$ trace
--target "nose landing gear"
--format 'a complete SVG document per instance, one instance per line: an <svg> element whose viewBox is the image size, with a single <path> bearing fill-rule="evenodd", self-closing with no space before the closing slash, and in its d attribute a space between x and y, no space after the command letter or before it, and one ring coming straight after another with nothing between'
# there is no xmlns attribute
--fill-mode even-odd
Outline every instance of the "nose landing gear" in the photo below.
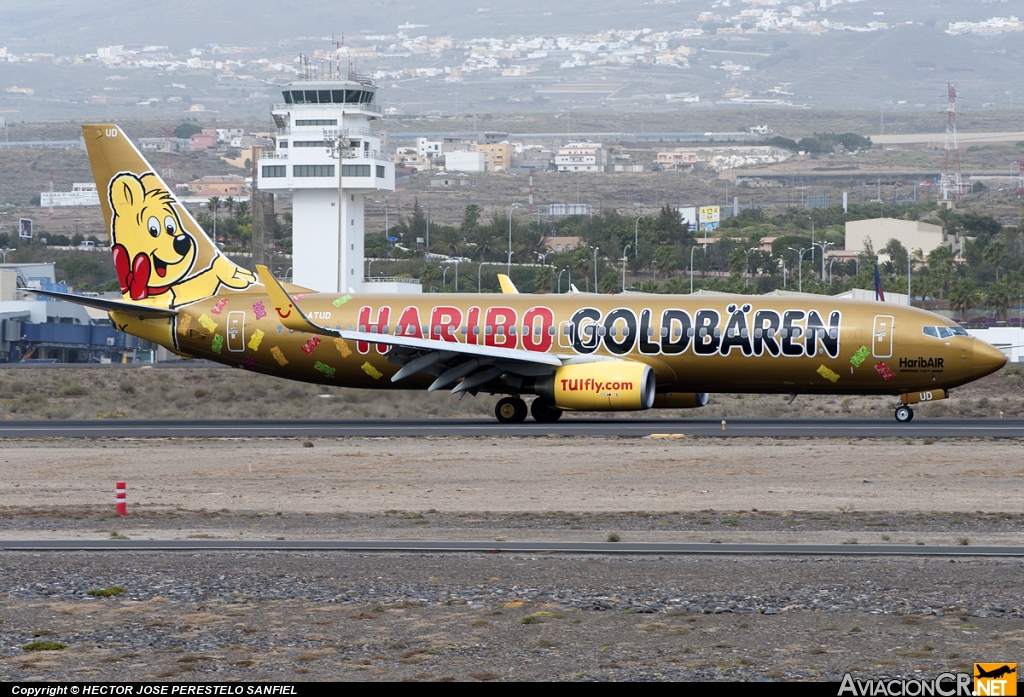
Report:
<svg viewBox="0 0 1024 697"><path fill-rule="evenodd" d="M894 415L896 420L901 423L907 423L913 420L914 412L909 406L901 405L895 409Z"/></svg>

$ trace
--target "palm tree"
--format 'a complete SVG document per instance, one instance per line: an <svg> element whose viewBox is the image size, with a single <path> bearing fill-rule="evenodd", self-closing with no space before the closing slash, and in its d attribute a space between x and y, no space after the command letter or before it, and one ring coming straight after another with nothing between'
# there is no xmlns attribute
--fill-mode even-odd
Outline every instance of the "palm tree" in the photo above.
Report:
<svg viewBox="0 0 1024 697"><path fill-rule="evenodd" d="M503 236L497 231L493 225L477 226L474 231L467 237L468 241L476 244L475 255L478 261L489 261L496 255L499 250L504 249Z"/></svg>
<svg viewBox="0 0 1024 697"><path fill-rule="evenodd" d="M927 254L927 260L929 271L934 274L939 284L939 297L943 298L945 293L948 292L955 263L953 253L951 248L944 245L940 245Z"/></svg>
<svg viewBox="0 0 1024 697"><path fill-rule="evenodd" d="M229 196L224 199L224 202L223 202L229 213L229 216L232 216L233 214L235 203L233 196Z"/></svg>
<svg viewBox="0 0 1024 697"><path fill-rule="evenodd" d="M242 219L249 214L250 208L249 202L245 201L239 201L235 206L235 211L237 219Z"/></svg>
<svg viewBox="0 0 1024 697"><path fill-rule="evenodd" d="M964 280L960 280L950 289L950 305L952 309L961 311L962 319L965 323L968 319L967 314L969 309L975 302L977 294L975 289L970 281Z"/></svg>
<svg viewBox="0 0 1024 697"><path fill-rule="evenodd" d="M1004 279L990 284L985 290L984 301L986 307L995 310L997 321L1001 313L1004 320L1008 319L1008 313L1011 296L1016 300L1016 294L1010 284Z"/></svg>
<svg viewBox="0 0 1024 697"><path fill-rule="evenodd" d="M464 210L464 217L459 229L463 236L469 237L475 233L479 225L479 220L482 212L480 206L473 204L468 204Z"/></svg>
<svg viewBox="0 0 1024 697"><path fill-rule="evenodd" d="M1004 264L1007 260L1007 254L1005 248L1001 242L993 242L983 250L983 259L985 263L994 267L996 274L997 283L999 279L999 272L1000 266Z"/></svg>
<svg viewBox="0 0 1024 697"><path fill-rule="evenodd" d="M213 212L213 238L216 243L217 239L217 234L216 230L217 226L217 211L221 204L222 203L219 197L215 196L211 196L208 200L207 205Z"/></svg>
<svg viewBox="0 0 1024 697"><path fill-rule="evenodd" d="M653 265L656 271L668 276L672 271L676 269L676 263L671 248L666 246L659 246L656 251L654 256Z"/></svg>

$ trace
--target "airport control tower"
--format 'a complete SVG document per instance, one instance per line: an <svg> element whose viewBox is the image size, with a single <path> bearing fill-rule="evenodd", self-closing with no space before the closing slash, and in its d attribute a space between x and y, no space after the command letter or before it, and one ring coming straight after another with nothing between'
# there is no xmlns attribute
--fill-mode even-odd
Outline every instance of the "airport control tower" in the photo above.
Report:
<svg viewBox="0 0 1024 697"><path fill-rule="evenodd" d="M259 160L259 189L267 192L292 194L293 198L293 279L296 284L325 292L420 292L419 284L375 284L369 289L364 279L364 198L378 191L394 191L394 158L382 151L381 108L375 101L376 88L370 79L350 72L347 77L300 79L283 87L284 103L274 105L272 112L278 131L275 151L261 153Z"/></svg>

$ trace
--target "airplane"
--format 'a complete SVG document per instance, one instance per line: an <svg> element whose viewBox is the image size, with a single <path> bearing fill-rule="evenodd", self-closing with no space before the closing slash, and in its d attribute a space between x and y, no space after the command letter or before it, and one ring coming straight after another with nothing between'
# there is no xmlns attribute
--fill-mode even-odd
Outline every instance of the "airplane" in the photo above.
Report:
<svg viewBox="0 0 1024 697"><path fill-rule="evenodd" d="M263 265L250 272L231 261L210 239L117 125L83 125L84 137L100 197L122 295L121 301L42 291L37 293L105 310L119 330L164 346L184 358L203 358L252 371L311 383L369 389L448 390L457 395L502 395L495 407L496 420L507 425L524 422L529 412L536 422L553 423L565 412L612 412L705 407L712 392L830 395L893 395L895 420L906 423L914 417L913 404L948 398L951 390L1001 369L1007 360L1003 353L944 317L911 307L817 296L705 296L636 294L519 294L509 278L501 276L502 295L432 294L419 296L319 292L279 281Z"/></svg>
<svg viewBox="0 0 1024 697"><path fill-rule="evenodd" d="M1005 664L991 670L986 670L980 666L985 664L975 664L975 678L991 678L998 679L1002 677L1016 672L1016 664L1011 665Z"/></svg>

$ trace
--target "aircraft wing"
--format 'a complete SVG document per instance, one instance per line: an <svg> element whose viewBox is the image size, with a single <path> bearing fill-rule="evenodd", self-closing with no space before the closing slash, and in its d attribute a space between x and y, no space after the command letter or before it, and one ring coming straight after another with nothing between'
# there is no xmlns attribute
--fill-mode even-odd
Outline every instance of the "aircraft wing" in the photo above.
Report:
<svg viewBox="0 0 1024 697"><path fill-rule="evenodd" d="M296 331L313 333L353 341L391 346L387 361L402 366L392 378L393 383L420 372L438 376L428 391L447 387L461 379L460 383L452 389L453 393L469 392L474 394L485 384L505 376L507 381L532 377L550 376L564 362L553 354L514 349L386 334L332 329L315 323L306 316L287 292L264 266L257 266L258 276L266 288L284 326Z"/></svg>
<svg viewBox="0 0 1024 697"><path fill-rule="evenodd" d="M110 312L120 312L146 319L173 317L178 314L177 310L164 308L153 307L135 302L126 302L102 298L84 296L66 293L33 289L25 289L32 293Z"/></svg>

